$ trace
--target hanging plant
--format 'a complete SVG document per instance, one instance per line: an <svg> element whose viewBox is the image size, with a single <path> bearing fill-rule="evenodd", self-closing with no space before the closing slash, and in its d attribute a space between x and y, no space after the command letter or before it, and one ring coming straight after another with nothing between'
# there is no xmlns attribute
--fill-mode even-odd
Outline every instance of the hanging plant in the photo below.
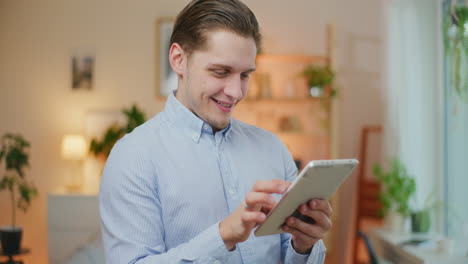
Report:
<svg viewBox="0 0 468 264"><path fill-rule="evenodd" d="M445 8L444 21L443 20L445 55L449 62L449 67L451 67L451 74L448 76L449 82L459 97L466 102L468 102L468 78L467 74L468 70L468 6L465 4L457 5L457 1L450 1L450 8Z"/></svg>

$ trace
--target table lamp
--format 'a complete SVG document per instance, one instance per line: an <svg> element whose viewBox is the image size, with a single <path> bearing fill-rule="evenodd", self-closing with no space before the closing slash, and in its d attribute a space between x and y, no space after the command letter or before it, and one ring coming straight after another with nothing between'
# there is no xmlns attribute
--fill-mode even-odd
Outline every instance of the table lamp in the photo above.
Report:
<svg viewBox="0 0 468 264"><path fill-rule="evenodd" d="M69 191L78 191L82 189L83 182L82 171L82 163L87 153L87 147L86 142L83 136L79 135L65 135L62 141L62 149L61 154L63 159L70 162L70 169L68 177L66 184L66 189Z"/></svg>

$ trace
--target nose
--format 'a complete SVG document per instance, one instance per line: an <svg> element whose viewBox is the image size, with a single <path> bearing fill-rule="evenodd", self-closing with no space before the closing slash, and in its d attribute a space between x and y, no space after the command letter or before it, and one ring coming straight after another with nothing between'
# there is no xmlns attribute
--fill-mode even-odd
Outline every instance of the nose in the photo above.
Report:
<svg viewBox="0 0 468 264"><path fill-rule="evenodd" d="M244 88L244 83L241 79L240 77L234 77L229 80L229 81L225 87L224 92L226 95L232 98L237 101L241 100L244 96L245 89Z"/></svg>

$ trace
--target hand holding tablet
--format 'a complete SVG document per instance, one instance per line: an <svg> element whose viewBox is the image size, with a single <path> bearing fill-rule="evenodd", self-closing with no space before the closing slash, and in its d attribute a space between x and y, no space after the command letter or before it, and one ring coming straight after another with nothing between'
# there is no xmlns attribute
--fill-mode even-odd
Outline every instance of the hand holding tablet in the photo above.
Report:
<svg viewBox="0 0 468 264"><path fill-rule="evenodd" d="M256 236L261 236L273 234L283 233L282 227L288 217L292 215L300 219L305 222L312 223L314 220L306 216L301 215L297 210L300 205L307 202L312 199L321 199L328 200L342 183L358 164L357 160L352 159L350 160L329 160L311 161L301 172L294 182L290 186L281 199L277 204L269 213L266 220L261 224L257 228L254 232Z"/></svg>

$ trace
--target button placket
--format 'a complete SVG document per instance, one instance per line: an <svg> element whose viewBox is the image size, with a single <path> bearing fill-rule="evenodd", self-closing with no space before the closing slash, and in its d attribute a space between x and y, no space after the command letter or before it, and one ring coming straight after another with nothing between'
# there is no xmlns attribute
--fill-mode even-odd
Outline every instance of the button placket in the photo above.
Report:
<svg viewBox="0 0 468 264"><path fill-rule="evenodd" d="M234 200L235 196L234 198L235 195L235 192L231 186L229 189L229 193L232 199L233 198Z"/></svg>
<svg viewBox="0 0 468 264"><path fill-rule="evenodd" d="M217 152L218 156L218 160L220 167L220 171L222 175L224 186L225 193L229 209L232 213L238 206L240 202L238 198L238 193L235 182L236 184L237 180L232 177L234 177L229 169L229 163L227 157L223 154L225 142L224 143L221 136L221 143L218 147Z"/></svg>

